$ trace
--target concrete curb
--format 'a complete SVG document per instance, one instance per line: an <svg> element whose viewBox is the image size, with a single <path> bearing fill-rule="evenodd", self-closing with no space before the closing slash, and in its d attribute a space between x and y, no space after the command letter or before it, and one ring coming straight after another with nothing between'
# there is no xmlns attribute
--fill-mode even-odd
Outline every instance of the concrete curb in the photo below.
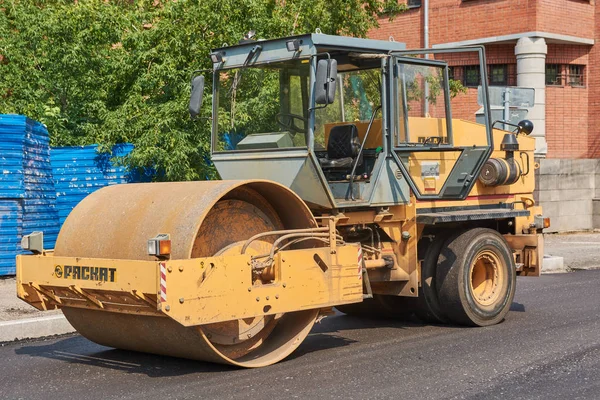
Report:
<svg viewBox="0 0 600 400"><path fill-rule="evenodd" d="M543 274L556 273L562 273L569 272L569 268L565 265L563 257L556 256L544 255L543 259L542 272Z"/></svg>
<svg viewBox="0 0 600 400"><path fill-rule="evenodd" d="M7 342L16 340L38 338L49 336L71 333L75 331L63 315L54 315L46 317L34 318L5 321L0 322L0 342Z"/></svg>

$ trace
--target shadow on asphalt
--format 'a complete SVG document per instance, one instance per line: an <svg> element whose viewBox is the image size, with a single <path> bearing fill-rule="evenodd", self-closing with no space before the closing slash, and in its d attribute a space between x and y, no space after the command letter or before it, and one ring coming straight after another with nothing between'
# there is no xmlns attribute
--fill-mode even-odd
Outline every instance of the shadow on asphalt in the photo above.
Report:
<svg viewBox="0 0 600 400"><path fill-rule="evenodd" d="M15 349L15 354L39 357L71 363L110 369L119 371L156 377L178 376L196 373L205 373L237 370L238 368L230 366L164 356L108 348L93 343L78 335L64 338L48 344L37 342L24 343L20 348ZM381 319L367 319L348 316L341 314L324 320L320 323L315 325L311 333L302 344L287 360L293 360L313 352L347 346L357 341L335 334L346 330L363 329L374 329L384 327L393 327L402 328L407 325L403 322Z"/></svg>
<svg viewBox="0 0 600 400"><path fill-rule="evenodd" d="M15 350L15 354L47 358L75 364L86 365L137 374L142 374L152 377L159 377L178 376L202 372L211 372L232 371L238 369L231 366L202 362L178 358L108 348L95 344L80 336L74 336L49 344L29 344Z"/></svg>
<svg viewBox="0 0 600 400"><path fill-rule="evenodd" d="M402 320L396 320L381 318L357 317L337 312L334 316L325 318L322 322L315 324L309 335L298 349L286 359L291 360L313 352L346 346L357 342L357 341L337 334L350 330L376 329L393 327L392 328L404 329L409 326L424 326L421 323Z"/></svg>
<svg viewBox="0 0 600 400"><path fill-rule="evenodd" d="M317 333L332 333L350 330L375 329L384 328L393 328L404 329L410 327L417 327L427 325L414 317L410 316L396 319L374 316L361 316L361 317L343 314L338 312L336 315L326 318L320 323L314 325L312 332Z"/></svg>
<svg viewBox="0 0 600 400"><path fill-rule="evenodd" d="M80 336L72 336L47 344L41 344L37 342L24 343L22 347L15 349L16 354L34 357L41 357L75 364L86 365L137 374L142 374L152 377L159 377L180 376L190 374L229 371L237 371L236 367L184 359L123 350L111 349L95 344ZM315 324L310 334L298 349L285 360L292 360L314 352L347 346L357 342L341 335L343 331L354 330L389 328L403 329L430 326L445 326L440 325L424 323L413 317L407 317L401 320L377 318L356 317L339 313L335 315L324 319L321 323ZM513 301L510 310L517 312L525 312L525 306Z"/></svg>
<svg viewBox="0 0 600 400"><path fill-rule="evenodd" d="M357 342L357 341L336 335L321 333L311 333L297 349L283 361L293 360L314 352L337 348L347 346Z"/></svg>

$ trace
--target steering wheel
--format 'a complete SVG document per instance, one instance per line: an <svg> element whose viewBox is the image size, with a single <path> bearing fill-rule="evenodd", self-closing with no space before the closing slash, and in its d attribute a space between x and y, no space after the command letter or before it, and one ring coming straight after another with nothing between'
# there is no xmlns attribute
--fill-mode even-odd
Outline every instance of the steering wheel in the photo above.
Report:
<svg viewBox="0 0 600 400"><path fill-rule="evenodd" d="M294 134L297 133L305 133L308 122L308 119L302 116L294 114L288 113L280 113L276 115L277 123L286 130L287 130ZM303 122L304 128L300 128L295 124L295 120L299 120ZM287 117L287 123L284 122Z"/></svg>

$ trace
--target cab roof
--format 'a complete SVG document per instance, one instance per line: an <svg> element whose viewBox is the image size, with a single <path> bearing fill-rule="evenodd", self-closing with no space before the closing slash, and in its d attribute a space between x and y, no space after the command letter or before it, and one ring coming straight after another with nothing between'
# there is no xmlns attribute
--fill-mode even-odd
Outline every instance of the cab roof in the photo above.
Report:
<svg viewBox="0 0 600 400"><path fill-rule="evenodd" d="M387 53L391 51L406 50L405 43L380 40L368 39L313 33L266 40L248 41L234 45L217 48L212 50L213 53L218 52L223 56L223 62L217 68L232 68L244 65L250 53L259 45L260 49L252 59L252 64L268 63L292 59L307 58L313 55L326 52L337 53L357 52L364 53ZM299 40L299 50L295 52L287 50L285 42Z"/></svg>

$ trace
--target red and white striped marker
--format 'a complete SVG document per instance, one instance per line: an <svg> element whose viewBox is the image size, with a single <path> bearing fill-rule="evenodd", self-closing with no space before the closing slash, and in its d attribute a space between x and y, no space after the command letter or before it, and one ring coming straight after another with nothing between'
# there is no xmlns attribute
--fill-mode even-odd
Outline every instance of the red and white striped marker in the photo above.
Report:
<svg viewBox="0 0 600 400"><path fill-rule="evenodd" d="M357 260L358 264L358 272L359 280L362 280L362 274L363 256L362 247L359 247L358 250L358 256Z"/></svg>
<svg viewBox="0 0 600 400"><path fill-rule="evenodd" d="M166 302L167 300L167 296L166 275L166 263L162 262L160 264L160 301L162 302Z"/></svg>

